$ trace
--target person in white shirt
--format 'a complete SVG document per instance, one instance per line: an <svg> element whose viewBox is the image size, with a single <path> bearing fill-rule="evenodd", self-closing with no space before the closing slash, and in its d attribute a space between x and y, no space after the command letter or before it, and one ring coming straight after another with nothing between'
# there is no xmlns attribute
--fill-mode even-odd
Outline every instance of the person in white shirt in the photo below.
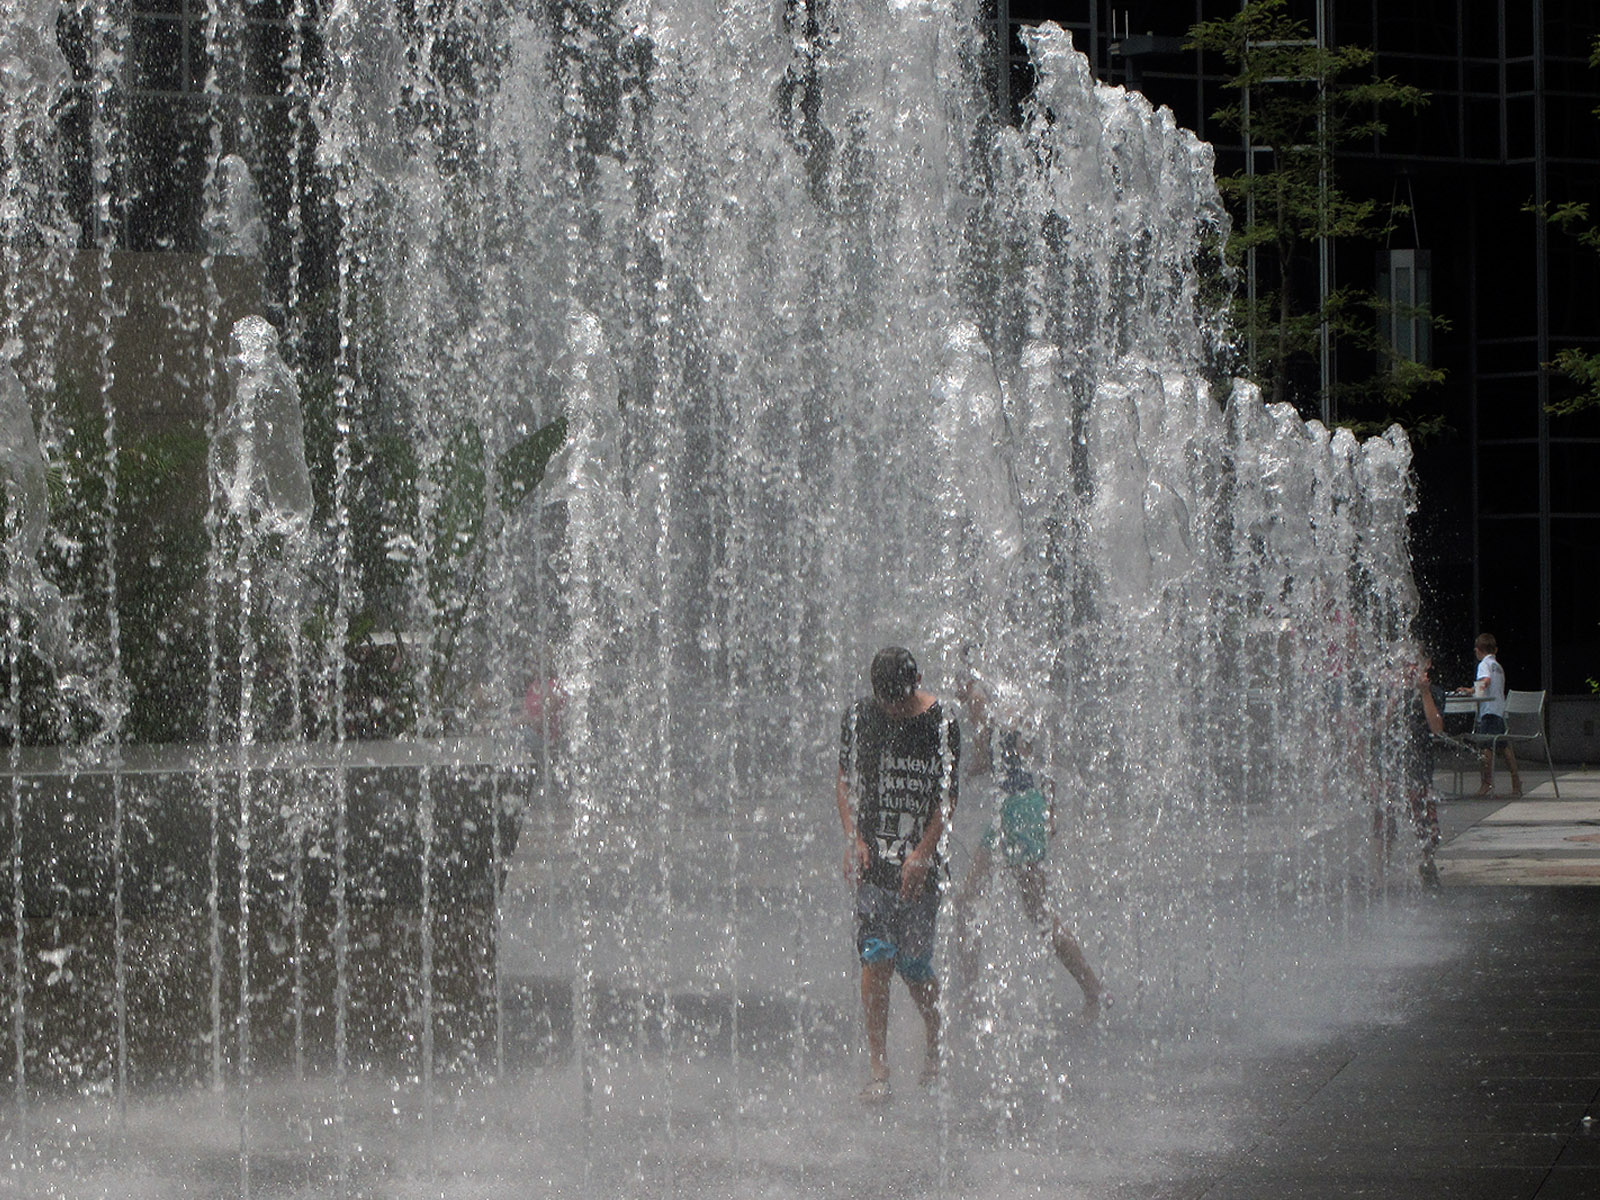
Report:
<svg viewBox="0 0 1600 1200"><path fill-rule="evenodd" d="M1474 649L1478 662L1475 683L1471 689L1458 689L1481 699L1473 733L1488 736L1506 733L1505 677L1503 669L1497 660L1497 640L1492 634L1482 633L1476 639ZM1490 797L1494 792L1494 771L1492 743L1483 752L1481 783L1477 796ZM1522 791L1513 746L1505 741L1501 746L1511 779L1513 797L1521 797Z"/></svg>

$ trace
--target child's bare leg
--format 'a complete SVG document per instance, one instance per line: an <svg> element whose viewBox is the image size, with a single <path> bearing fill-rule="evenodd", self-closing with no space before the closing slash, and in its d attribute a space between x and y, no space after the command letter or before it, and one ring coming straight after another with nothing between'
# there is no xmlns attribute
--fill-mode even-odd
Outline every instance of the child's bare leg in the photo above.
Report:
<svg viewBox="0 0 1600 1200"><path fill-rule="evenodd" d="M1504 742L1501 747L1511 780L1512 796L1521 796L1522 791L1514 747L1511 742Z"/></svg>
<svg viewBox="0 0 1600 1200"><path fill-rule="evenodd" d="M925 1057L920 1082L929 1083L938 1077L940 1058L940 1040L942 1020L939 1005L940 992L937 978L932 977L919 981L908 981L908 990L925 1025Z"/></svg>
<svg viewBox="0 0 1600 1200"><path fill-rule="evenodd" d="M1084 1020L1094 1021L1099 1015L1102 990L1100 981L1086 960L1081 946L1071 932L1048 905L1045 876L1036 863L1014 868L1026 916L1041 932L1049 936L1054 954L1079 985L1084 995Z"/></svg>
<svg viewBox="0 0 1600 1200"><path fill-rule="evenodd" d="M890 985L894 970L892 961L862 963L860 987L867 1035L870 1068L873 1080L886 1080L889 1076L886 1055Z"/></svg>

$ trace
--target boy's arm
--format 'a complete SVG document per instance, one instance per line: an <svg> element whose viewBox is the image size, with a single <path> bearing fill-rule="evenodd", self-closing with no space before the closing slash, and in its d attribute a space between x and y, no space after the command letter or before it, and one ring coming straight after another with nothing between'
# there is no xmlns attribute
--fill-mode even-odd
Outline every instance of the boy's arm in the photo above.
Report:
<svg viewBox="0 0 1600 1200"><path fill-rule="evenodd" d="M853 880L868 866L869 852L856 827L854 808L851 801L849 780L845 771L841 768L838 773L836 785L836 803L845 838L845 846L843 872L847 880Z"/></svg>
<svg viewBox="0 0 1600 1200"><path fill-rule="evenodd" d="M1433 688L1426 673L1423 673L1419 685L1420 696L1427 725L1432 733L1441 734L1444 730L1444 720L1436 699Z"/></svg>

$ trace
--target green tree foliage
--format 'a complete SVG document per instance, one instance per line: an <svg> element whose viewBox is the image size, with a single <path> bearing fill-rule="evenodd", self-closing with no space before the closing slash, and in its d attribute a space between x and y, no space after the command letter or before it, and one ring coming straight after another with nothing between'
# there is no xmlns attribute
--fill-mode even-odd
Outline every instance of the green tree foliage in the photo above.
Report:
<svg viewBox="0 0 1600 1200"><path fill-rule="evenodd" d="M1296 402L1310 410L1319 406L1296 383L1317 360L1323 323L1340 345L1372 354L1380 368L1369 378L1341 385L1335 398L1363 419L1340 421L1358 427L1380 427L1398 418L1416 433L1440 423L1407 410L1418 392L1441 380L1443 372L1420 364L1400 362L1377 331L1384 301L1369 289L1337 288L1318 304L1316 250L1320 239L1378 239L1391 230L1397 209L1376 200L1351 195L1339 186L1334 161L1339 147L1370 141L1386 132L1385 111L1416 111L1428 101L1425 91L1371 74L1372 51L1357 46L1319 46L1304 23L1289 16L1282 0L1253 0L1231 17L1198 23L1189 30L1189 47L1220 55L1233 73L1226 83L1240 98L1216 111L1212 118L1256 148L1254 168L1218 180L1235 222L1227 250L1231 262L1243 263L1254 250L1257 264L1255 297L1240 293L1235 302L1234 322L1241 341L1253 348L1250 371L1271 400Z"/></svg>

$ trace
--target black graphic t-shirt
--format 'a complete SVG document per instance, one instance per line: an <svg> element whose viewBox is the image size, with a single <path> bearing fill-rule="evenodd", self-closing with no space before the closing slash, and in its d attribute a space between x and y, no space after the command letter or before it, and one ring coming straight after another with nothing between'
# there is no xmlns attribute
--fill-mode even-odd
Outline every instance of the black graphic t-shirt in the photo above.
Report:
<svg viewBox="0 0 1600 1200"><path fill-rule="evenodd" d="M865 881L890 890L899 888L901 864L921 840L941 801L952 811L956 803L960 747L959 726L953 718L946 718L938 701L922 714L907 718L889 717L875 698L856 701L841 718L839 767L855 788L856 826L869 846L870 858ZM937 853L925 887L937 887L945 872L944 860Z"/></svg>

